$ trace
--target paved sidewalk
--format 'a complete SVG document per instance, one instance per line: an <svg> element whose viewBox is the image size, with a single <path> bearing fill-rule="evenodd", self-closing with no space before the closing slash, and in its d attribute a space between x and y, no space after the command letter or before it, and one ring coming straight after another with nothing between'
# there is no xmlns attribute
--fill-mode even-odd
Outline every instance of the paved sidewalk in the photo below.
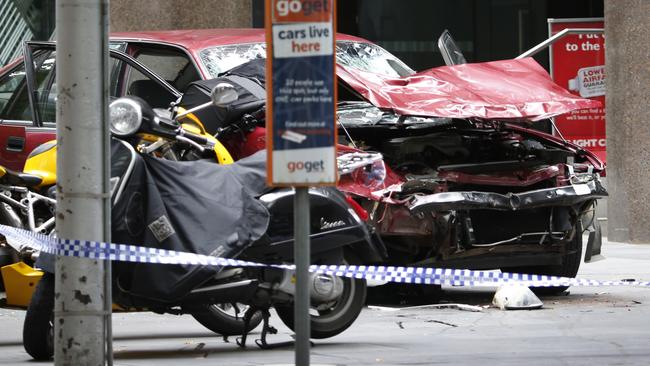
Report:
<svg viewBox="0 0 650 366"><path fill-rule="evenodd" d="M572 288L568 295L544 298L544 309L529 311L502 311L491 307L478 312L422 307L408 307L397 310L372 307L364 310L359 319L349 330L334 338L316 341L312 353L312 364L359 365L430 365L434 364L475 365L647 365L650 355L650 289L626 287L606 287L602 288ZM240 350L231 339L226 343L203 328L189 316L156 315L148 313L114 315L116 365L246 365L293 364L292 348L264 351L254 346ZM582 266L579 276L603 280L629 278L650 281L650 246L607 243L603 249L606 260ZM23 312L0 309L0 365L34 365L23 350L21 342ZM444 301L482 306L490 305L492 292L454 288L446 290ZM291 332L274 316L271 323L281 331L269 338L270 342L289 340Z"/></svg>

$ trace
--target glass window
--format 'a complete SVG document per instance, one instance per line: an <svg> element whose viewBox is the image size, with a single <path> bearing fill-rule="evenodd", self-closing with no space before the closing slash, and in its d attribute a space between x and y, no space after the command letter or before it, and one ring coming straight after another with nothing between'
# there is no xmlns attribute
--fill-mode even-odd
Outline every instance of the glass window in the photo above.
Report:
<svg viewBox="0 0 650 366"><path fill-rule="evenodd" d="M176 97L155 80L151 79L136 69L130 66L127 66L129 77L129 83L125 93L129 95L137 96L143 99L153 108L168 108L171 102L175 101Z"/></svg>
<svg viewBox="0 0 650 366"><path fill-rule="evenodd" d="M0 118L5 119L24 119L23 113L25 109L29 110L29 104L26 93L21 93L20 91L26 84L26 77L24 65L21 62L20 66L11 71L4 79L0 81ZM30 112L26 119L31 119L31 114ZM22 96L23 100L19 100ZM17 111L22 111L19 113L15 112Z"/></svg>
<svg viewBox="0 0 650 366"><path fill-rule="evenodd" d="M196 68L187 55L182 51L172 48L142 48L142 46L138 46L140 50L136 53L135 58L149 69L162 78L166 80L179 91L184 92L191 82L198 80L201 78ZM129 84L139 79L135 79L136 75L129 75ZM144 77L141 73L139 77Z"/></svg>
<svg viewBox="0 0 650 366"><path fill-rule="evenodd" d="M109 43L109 49L111 50L115 50L123 52L125 52L127 44L126 42L117 41L113 41Z"/></svg>
<svg viewBox="0 0 650 366"><path fill-rule="evenodd" d="M34 61L35 79L35 103L41 122L55 122L56 118L56 106L57 92L55 76L55 51L45 51L42 55L36 56Z"/></svg>
<svg viewBox="0 0 650 366"><path fill-rule="evenodd" d="M234 45L214 47L205 49L200 52L200 58L202 63L212 77L216 78L221 73L252 60L260 58L266 58L266 48L264 44L258 43L250 44Z"/></svg>
<svg viewBox="0 0 650 366"><path fill-rule="evenodd" d="M338 41L336 47L337 63L344 66L395 77L406 76L413 74L413 70L396 57L377 45L363 42ZM201 62L208 71L211 77L217 77L223 72L252 60L266 57L266 48L263 43L221 46L204 49L200 53Z"/></svg>
<svg viewBox="0 0 650 366"><path fill-rule="evenodd" d="M110 79L110 97L115 98L126 94L140 96L154 107L166 108L175 97L157 82L151 79L118 58L111 57L109 65ZM55 50L35 50L33 54L34 63L35 91L34 99L35 105L38 110L41 122L56 122L56 110L57 90L55 74ZM24 63L20 63L0 80L0 120L18 120L33 121L29 100L29 95ZM128 79L127 83L123 82Z"/></svg>
<svg viewBox="0 0 650 366"><path fill-rule="evenodd" d="M24 63L22 63L4 77L0 82L0 118L10 120L33 120L32 113L30 106L28 89ZM55 121L56 99L55 70L54 71L55 54L52 50L34 52L35 90L35 103L38 109L42 121Z"/></svg>
<svg viewBox="0 0 650 366"><path fill-rule="evenodd" d="M396 57L377 45L363 42L355 42L341 41L337 43L336 49L337 63L347 67L355 68L363 71L377 73L394 77L402 77L414 74L414 71Z"/></svg>

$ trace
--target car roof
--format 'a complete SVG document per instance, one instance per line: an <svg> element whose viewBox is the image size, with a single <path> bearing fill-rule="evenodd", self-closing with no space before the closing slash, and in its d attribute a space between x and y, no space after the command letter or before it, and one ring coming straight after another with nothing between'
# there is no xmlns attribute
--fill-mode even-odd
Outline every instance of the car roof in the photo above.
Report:
<svg viewBox="0 0 650 366"><path fill-rule="evenodd" d="M126 32L121 32L111 33L111 40L127 40L131 41L135 40L139 41L174 44L192 51L197 51L208 47L237 44L265 42L265 28L222 28L220 29L198 29L176 30L150 31ZM337 33L337 40L368 42L367 40L357 37L345 34Z"/></svg>

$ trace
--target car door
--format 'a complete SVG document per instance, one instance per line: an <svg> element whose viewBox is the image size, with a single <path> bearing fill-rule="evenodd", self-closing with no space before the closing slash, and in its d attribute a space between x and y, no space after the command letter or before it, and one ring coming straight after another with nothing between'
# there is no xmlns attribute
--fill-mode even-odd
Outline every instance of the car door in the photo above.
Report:
<svg viewBox="0 0 650 366"><path fill-rule="evenodd" d="M170 44L151 42L141 42L129 40L125 52L144 65L150 70L165 80L181 92L185 92L190 83L202 79L198 67L188 52L183 48L179 46Z"/></svg>
<svg viewBox="0 0 650 366"><path fill-rule="evenodd" d="M25 62L18 63L12 68L0 76L0 164L11 169L20 170L29 152L45 138L28 139L27 135L42 134L37 125L33 105L39 100L39 96L32 92L38 90L50 89L54 81L54 55L51 50L44 49L34 53L27 51L30 46L26 45L25 50L30 57L25 58Z"/></svg>
<svg viewBox="0 0 650 366"><path fill-rule="evenodd" d="M55 68L56 50L55 44L51 42L27 42L24 51L24 62L19 63L0 76L0 165L15 170L22 170L25 161L31 151L41 144L56 138L56 104L57 94ZM160 107L166 107L170 102L180 98L180 93L163 79L153 73L140 63L119 50L123 47L111 47L109 64L110 96L114 98L129 94L140 96L147 101ZM130 77L140 81L139 88L134 88L127 82Z"/></svg>

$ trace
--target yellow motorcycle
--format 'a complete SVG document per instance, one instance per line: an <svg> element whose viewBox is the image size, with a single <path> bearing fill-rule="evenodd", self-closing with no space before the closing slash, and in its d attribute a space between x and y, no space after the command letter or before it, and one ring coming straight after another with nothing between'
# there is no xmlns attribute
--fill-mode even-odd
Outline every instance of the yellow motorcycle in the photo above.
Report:
<svg viewBox="0 0 650 366"><path fill-rule="evenodd" d="M56 200L54 196L56 179L56 141L49 141L36 148L28 157L23 172L13 171L0 166L0 224L21 228L34 232L47 234L53 231L55 221L54 216ZM2 277L2 284L6 292L6 305L14 307L26 308L36 286L43 273L32 268L37 253L31 248L9 244L3 236L0 240L0 261Z"/></svg>
<svg viewBox="0 0 650 366"><path fill-rule="evenodd" d="M22 172L13 171L0 165L0 224L24 229L36 233L51 234L55 226L55 196L57 175L56 162L57 148L55 139L40 145L29 154ZM233 164L233 158L221 142L207 132L203 124L193 112L201 110L210 105L226 105L238 96L232 91L227 91L222 88L215 93L217 100L187 110L178 105L169 110L160 110L156 112L179 123L186 135L200 136L206 143L200 145L185 136L176 136L172 139L164 138L159 135L143 133L137 134L140 141L137 145L140 152L153 155L170 160L194 160L201 157L197 155L197 151L214 159L217 164ZM0 283L6 290L6 305L21 308L27 308L35 287L43 273L32 267L39 254L31 248L13 245L0 237L0 264L2 276ZM184 144L192 145L191 149L183 148ZM211 150L205 153L206 146L210 146Z"/></svg>

